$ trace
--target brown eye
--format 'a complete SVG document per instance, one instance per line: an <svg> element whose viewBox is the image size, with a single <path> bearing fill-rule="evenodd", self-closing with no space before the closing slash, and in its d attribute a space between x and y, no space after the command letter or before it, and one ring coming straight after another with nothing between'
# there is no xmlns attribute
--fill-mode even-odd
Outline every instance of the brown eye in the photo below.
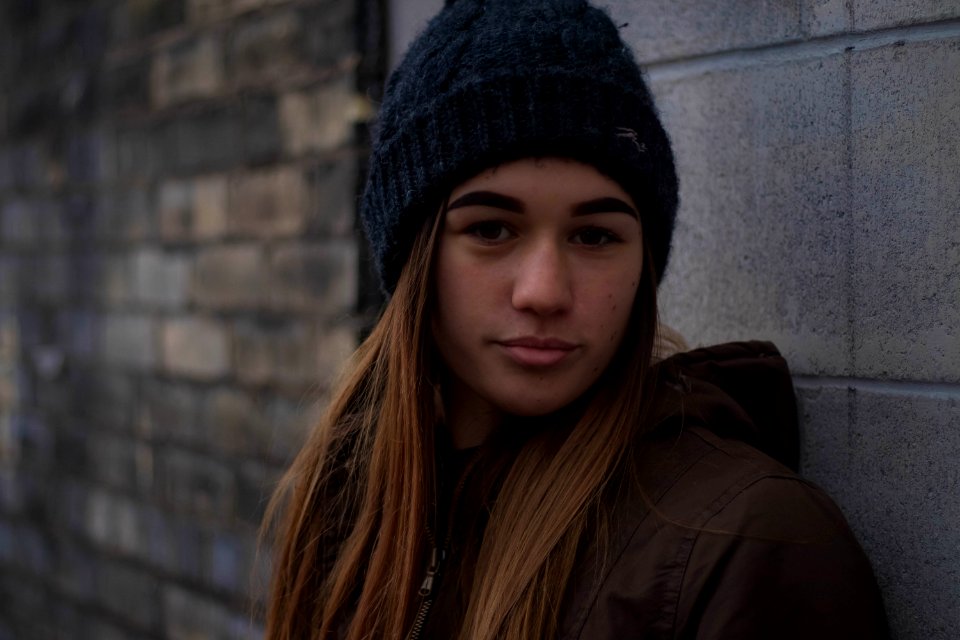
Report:
<svg viewBox="0 0 960 640"><path fill-rule="evenodd" d="M619 237L610 231L599 227L589 227L581 230L572 237L573 243L588 246L602 246L620 241Z"/></svg>
<svg viewBox="0 0 960 640"><path fill-rule="evenodd" d="M503 223L495 221L483 221L474 224L467 228L467 233L487 242L495 242L505 240L510 237L510 231Z"/></svg>

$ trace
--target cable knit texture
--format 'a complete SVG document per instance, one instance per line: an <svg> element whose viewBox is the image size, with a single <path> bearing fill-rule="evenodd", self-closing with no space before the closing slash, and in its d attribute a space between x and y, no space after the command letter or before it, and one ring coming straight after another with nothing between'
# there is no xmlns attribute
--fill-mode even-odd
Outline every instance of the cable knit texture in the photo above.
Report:
<svg viewBox="0 0 960 640"><path fill-rule="evenodd" d="M562 156L586 162L617 181L634 199L640 210L644 229L658 276L663 274L668 258L677 205L677 182L670 145L637 64L607 14L582 0L450 0L412 45L389 79L372 150L370 169L360 211L384 292L392 292L418 229L437 212L454 185L496 164L529 156Z"/></svg>

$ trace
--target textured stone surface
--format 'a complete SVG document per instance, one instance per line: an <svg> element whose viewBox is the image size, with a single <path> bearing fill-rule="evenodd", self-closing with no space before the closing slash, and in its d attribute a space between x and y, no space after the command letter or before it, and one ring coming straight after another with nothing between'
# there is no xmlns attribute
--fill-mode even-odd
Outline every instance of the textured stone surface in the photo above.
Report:
<svg viewBox="0 0 960 640"><path fill-rule="evenodd" d="M287 166L247 173L235 177L230 183L229 200L229 229L234 234L261 238L276 236L290 236L302 231L304 227L307 201L305 178L302 169L296 166Z"/></svg>
<svg viewBox="0 0 960 640"><path fill-rule="evenodd" d="M960 217L960 71L960 39L897 46L859 53L852 57L852 158L853 168L852 209L856 241L852 308L855 315L855 360L858 374L873 377L960 381Z"/></svg>
<svg viewBox="0 0 960 640"><path fill-rule="evenodd" d="M229 370L229 337L227 331L218 323L207 318L191 317L170 320L164 323L162 329L162 351L164 368L169 372L203 380L212 380L226 375Z"/></svg>
<svg viewBox="0 0 960 640"><path fill-rule="evenodd" d="M214 36L206 36L198 39L179 42L159 54L154 60L151 72L151 92L154 104L161 107L191 99L215 95L221 88L225 80L223 65L222 43Z"/></svg>
<svg viewBox="0 0 960 640"><path fill-rule="evenodd" d="M156 364L156 322L149 316L122 314L104 316L101 342L104 349L103 357L108 365L139 370L147 370Z"/></svg>
<svg viewBox="0 0 960 640"><path fill-rule="evenodd" d="M804 473L823 486L839 502L872 561L885 598L894 634L899 640L950 639L960 622L960 611L954 606L960 596L960 565L956 551L960 545L960 530L950 524L960 521L960 511L956 498L960 491L960 479L955 461L960 457L960 389L902 385L884 386L874 382L862 389L854 383L848 388L817 386L816 382L804 382L800 389L801 413L804 420Z"/></svg>
<svg viewBox="0 0 960 640"><path fill-rule="evenodd" d="M844 64L840 57L706 73L657 84L655 90L667 129L672 134L681 182L681 204L671 259L662 289L663 317L696 345L751 337L776 340L796 372L845 373L849 367L849 318L843 301L848 293L847 258L850 231L847 210L844 128Z"/></svg>
<svg viewBox="0 0 960 640"><path fill-rule="evenodd" d="M263 248L255 244L216 246L201 250L197 258L191 286L191 298L202 307L229 309L255 308L265 303L270 294L268 287L270 279Z"/></svg>
<svg viewBox="0 0 960 640"><path fill-rule="evenodd" d="M895 26L916 24L960 17L960 3L956 0L851 0L853 9L856 30L867 30Z"/></svg>
<svg viewBox="0 0 960 640"><path fill-rule="evenodd" d="M281 98L280 109L284 147L290 153L299 154L309 151L320 151L333 149L345 145L351 140L354 123L362 114L362 103L356 93L348 76L314 90L286 94Z"/></svg>

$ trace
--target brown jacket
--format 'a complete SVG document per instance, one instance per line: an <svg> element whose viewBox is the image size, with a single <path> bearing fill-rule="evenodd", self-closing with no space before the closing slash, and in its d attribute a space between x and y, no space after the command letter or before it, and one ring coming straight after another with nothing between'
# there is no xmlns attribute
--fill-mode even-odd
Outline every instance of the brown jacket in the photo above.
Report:
<svg viewBox="0 0 960 640"><path fill-rule="evenodd" d="M868 561L836 506L824 492L792 471L798 463L796 408L787 365L771 343L733 343L677 355L658 365L660 399L655 428L642 439L634 454L637 472L610 489L609 516L611 536L601 550L586 546L572 578L560 624L561 640L644 639L868 639L889 637L882 602ZM421 638L452 638L465 608L463 587L472 574L463 549L482 535L483 511L457 518L446 570L441 574L435 600Z"/></svg>

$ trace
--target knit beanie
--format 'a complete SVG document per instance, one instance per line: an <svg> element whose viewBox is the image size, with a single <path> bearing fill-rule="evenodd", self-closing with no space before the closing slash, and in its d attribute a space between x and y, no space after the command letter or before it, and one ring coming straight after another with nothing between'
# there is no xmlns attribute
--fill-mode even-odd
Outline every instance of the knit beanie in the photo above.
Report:
<svg viewBox="0 0 960 640"><path fill-rule="evenodd" d="M638 66L608 15L583 0L450 0L413 43L388 81L373 142L367 182L361 204L361 215L383 290L392 294L419 228L437 212L445 197L458 184L495 165L526 157L560 156L590 164L619 183L636 202L658 281L667 264L678 199L678 187L670 145Z"/></svg>

